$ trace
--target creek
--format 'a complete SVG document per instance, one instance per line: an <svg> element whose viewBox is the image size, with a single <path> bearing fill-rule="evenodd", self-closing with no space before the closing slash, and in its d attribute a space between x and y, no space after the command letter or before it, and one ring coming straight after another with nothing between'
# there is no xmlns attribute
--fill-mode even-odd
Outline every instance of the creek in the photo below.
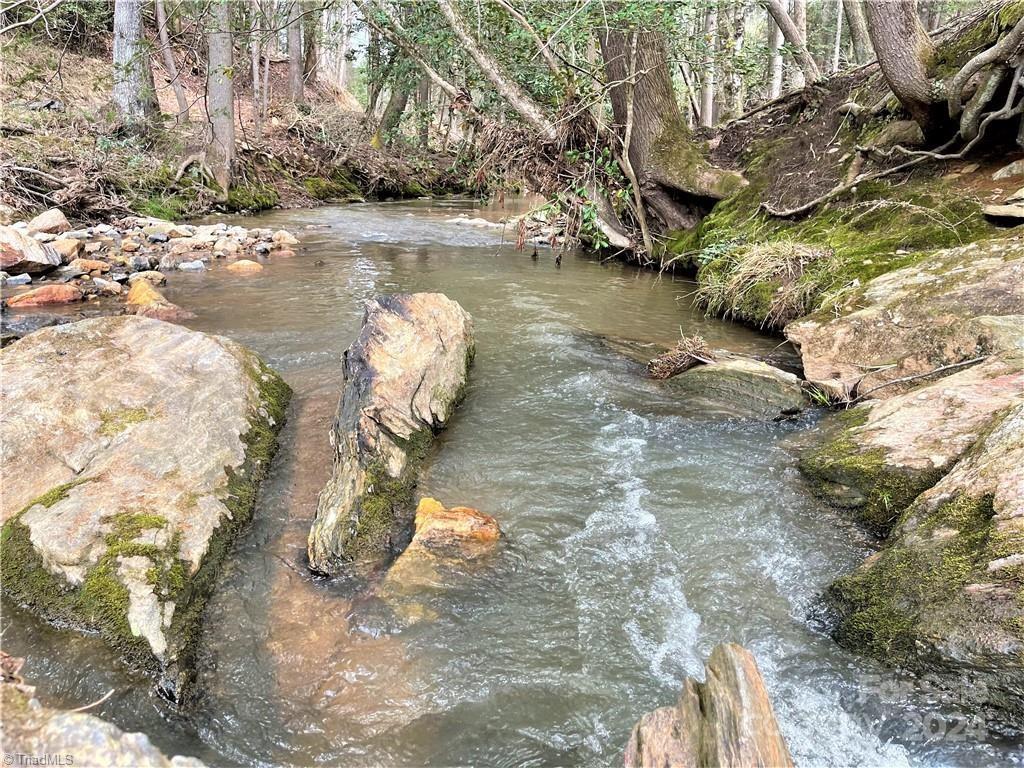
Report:
<svg viewBox="0 0 1024 768"><path fill-rule="evenodd" d="M667 384L646 379L642 368L595 339L598 333L670 346L682 333L701 333L712 347L767 354L780 341L703 315L691 304L692 283L569 252L557 268L551 250L516 252L513 233L450 220L459 215L494 217L499 213L462 201L420 201L273 212L245 220L246 225L291 229L303 242L296 257L271 259L262 274L241 277L222 269L171 276L165 295L197 315L189 327L232 337L258 351L296 390L280 449L250 526L232 554L207 611L199 661L201 698L187 718L171 714L150 694L148 682L127 674L98 640L50 628L5 604L4 648L27 659L24 672L47 703L76 708L115 688L115 695L92 711L129 730L142 730L168 753L193 754L217 765L619 765L629 730L642 713L675 701L684 675L701 675L704 657L722 640L743 643L755 653L792 752L799 765L1024 765L1014 747L960 726L926 686L842 649L808 618L823 587L864 560L870 543L847 519L811 498L795 466L792 446L815 418L768 424L719 418L688 408ZM497 517L512 543L496 564L425 598L429 620L403 621L372 595L307 573L304 562L306 534L330 466L329 430L341 387L340 356L358 331L364 298L398 291L444 291L474 316L478 350L466 400L431 454L419 491L449 504L474 506Z"/></svg>

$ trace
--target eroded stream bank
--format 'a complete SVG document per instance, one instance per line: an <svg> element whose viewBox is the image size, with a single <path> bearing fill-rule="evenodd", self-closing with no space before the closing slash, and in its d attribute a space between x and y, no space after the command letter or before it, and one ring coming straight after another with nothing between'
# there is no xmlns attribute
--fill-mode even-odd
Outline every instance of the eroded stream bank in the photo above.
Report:
<svg viewBox="0 0 1024 768"><path fill-rule="evenodd" d="M172 277L167 298L197 314L190 327L227 335L258 351L296 390L279 455L261 495L251 529L237 547L207 613L199 669L203 696L190 722L167 722L146 681L127 679L97 641L49 629L15 611L4 611L4 649L28 657L26 671L52 705L79 706L115 687L118 693L95 712L130 730L145 730L165 751L248 765L330 763L528 765L618 763L630 728L640 714L675 699L682 674L699 675L710 647L726 639L741 642L757 655L793 756L801 764L1004 764L1021 756L932 705L930 692L836 646L805 619L819 591L863 560L868 545L854 525L809 497L788 447L807 422L763 425L713 419L686 409L671 389L643 378L641 369L590 338L584 331L672 344L681 329L733 350L766 353L778 342L689 309L690 284L620 266L567 257L557 270L548 251L535 261L502 243L500 231L445 221L469 206L452 202L276 212L251 221L298 231L304 245L296 257L274 261L259 275L237 276L223 270ZM304 564L306 536L318 493L331 469L326 437L340 388L339 357L358 329L362 300L381 292L444 290L476 319L478 353L466 401L441 439L419 491L455 504L469 504L496 515L513 543L499 567L427 602L433 620L405 625L378 602L309 575Z"/></svg>

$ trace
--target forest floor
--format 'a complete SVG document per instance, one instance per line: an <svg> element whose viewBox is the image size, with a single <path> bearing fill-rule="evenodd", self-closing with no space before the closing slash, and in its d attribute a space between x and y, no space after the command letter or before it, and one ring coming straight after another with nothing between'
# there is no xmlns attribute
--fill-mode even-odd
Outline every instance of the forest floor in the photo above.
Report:
<svg viewBox="0 0 1024 768"><path fill-rule="evenodd" d="M306 104L298 107L285 98L286 61L273 61L270 68L270 102L260 137L254 131L252 91L240 85L236 98L236 125L239 153L236 187L224 203L204 184L199 163L185 162L202 148L206 125L201 72L181 71L180 76L190 108L189 122L175 123L176 101L164 68L154 60L153 69L162 116L144 138L118 131L110 103L113 70L109 48L77 53L16 36L4 44L0 86L0 204L12 209L7 218L25 218L43 208L60 207L70 219L91 223L132 213L176 220L218 208L232 211L255 210L276 206L297 207L357 199L390 199L459 190L459 175L453 171L454 155L429 152L403 142L399 148L381 150L371 145L372 129L366 125L362 108L351 94L319 84L306 88Z"/></svg>

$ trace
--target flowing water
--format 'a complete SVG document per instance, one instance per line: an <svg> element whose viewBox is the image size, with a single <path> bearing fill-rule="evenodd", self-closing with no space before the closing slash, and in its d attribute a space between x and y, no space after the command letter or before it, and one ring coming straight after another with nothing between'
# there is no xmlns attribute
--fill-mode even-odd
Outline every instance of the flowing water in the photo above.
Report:
<svg viewBox="0 0 1024 768"><path fill-rule="evenodd" d="M810 422L763 424L716 418L688 409L666 384L645 380L642 369L594 338L603 333L669 345L683 332L699 332L713 345L766 353L779 343L734 325L704 319L689 303L690 283L568 254L558 269L551 252L517 253L496 229L449 221L456 214L482 215L467 202L366 205L270 213L247 223L297 230L304 244L294 258L274 258L259 276L236 276L222 269L172 277L167 297L197 313L191 327L233 337L260 352L296 390L279 452L251 525L237 545L208 609L200 658L201 701L187 718L170 715L142 681L126 674L97 640L46 627L8 606L4 618L4 648L29 659L25 669L46 702L79 707L113 688L116 694L94 710L125 728L145 731L167 751L199 756L216 765L616 765L634 721L645 711L674 702L684 675L702 676L702 663L715 643L736 640L758 658L786 738L800 765L1024 765L1018 745L998 743L940 703L929 689L838 647L806 619L823 587L864 559L869 546L852 525L810 498L794 466L791 442ZM435 448L419 490L448 504L472 505L497 516L511 543L492 568L455 579L448 590L424 596L418 620L340 582L313 578L304 568L305 536L331 462L327 435L340 390L340 356L360 327L362 299L395 291L444 291L473 314L479 347L467 398Z"/></svg>

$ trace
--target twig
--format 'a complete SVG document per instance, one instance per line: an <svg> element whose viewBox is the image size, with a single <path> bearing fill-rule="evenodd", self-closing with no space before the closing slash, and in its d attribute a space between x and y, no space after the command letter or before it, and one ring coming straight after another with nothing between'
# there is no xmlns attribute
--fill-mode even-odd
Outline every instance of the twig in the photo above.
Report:
<svg viewBox="0 0 1024 768"><path fill-rule="evenodd" d="M83 712L95 707L103 703L107 700L115 693L115 689L111 688L105 695L93 702L84 706L69 710L69 712L74 713Z"/></svg>
<svg viewBox="0 0 1024 768"><path fill-rule="evenodd" d="M955 363L941 366L930 371L898 378L881 384L863 393L859 394L854 398L846 402L848 406L858 402L864 399L869 395L879 390L894 384L903 383L931 376L935 374L975 364L987 359L988 355L986 355Z"/></svg>

